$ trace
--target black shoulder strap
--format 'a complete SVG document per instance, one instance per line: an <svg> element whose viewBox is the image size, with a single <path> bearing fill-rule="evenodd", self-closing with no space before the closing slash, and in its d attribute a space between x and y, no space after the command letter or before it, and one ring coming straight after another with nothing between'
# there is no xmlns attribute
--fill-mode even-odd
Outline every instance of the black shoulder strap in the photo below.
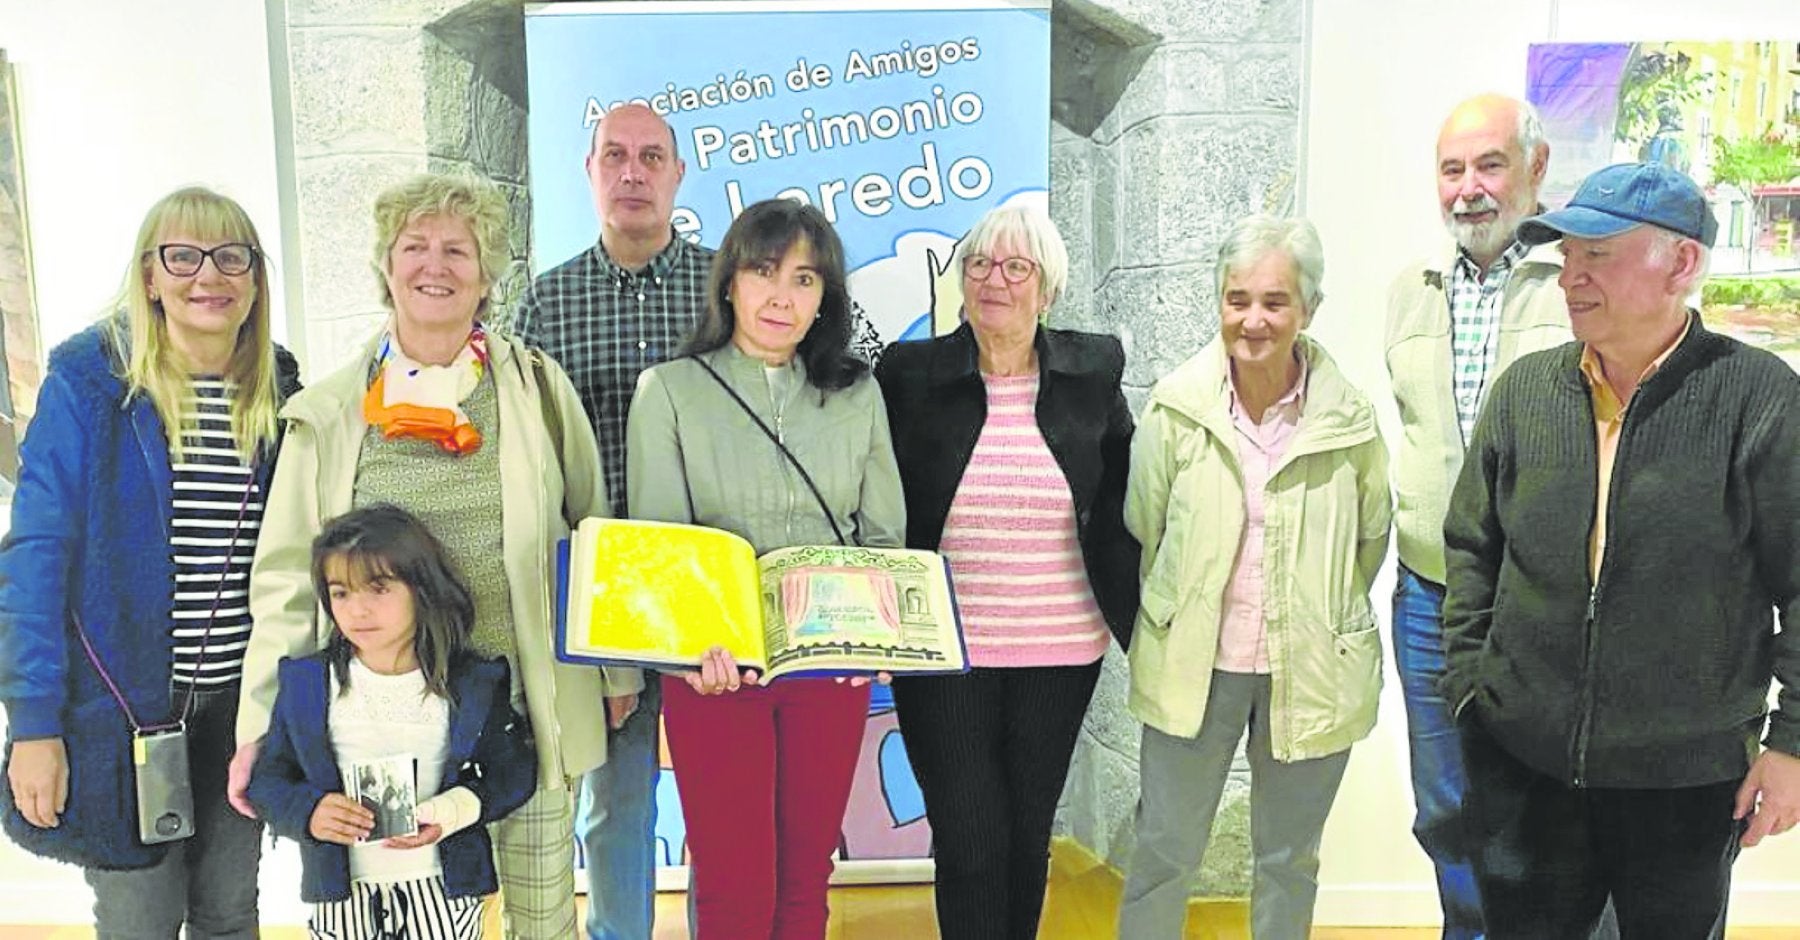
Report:
<svg viewBox="0 0 1800 940"><path fill-rule="evenodd" d="M848 546L848 543L820 491L803 465L736 390L732 388L714 368L697 355L691 354L685 357L699 364L715 382L724 390L755 423L797 471L813 495L840 545Z"/></svg>

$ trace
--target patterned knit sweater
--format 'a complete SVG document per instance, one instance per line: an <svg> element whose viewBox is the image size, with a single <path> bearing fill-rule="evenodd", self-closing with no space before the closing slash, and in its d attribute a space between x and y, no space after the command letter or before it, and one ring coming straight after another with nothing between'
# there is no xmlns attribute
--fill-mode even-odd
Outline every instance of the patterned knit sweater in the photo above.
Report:
<svg viewBox="0 0 1800 940"><path fill-rule="evenodd" d="M1582 346L1576 342L1522 358L1500 378L1476 429L1445 525L1448 581L1444 615L1448 667L1442 690L1451 703L1465 703L1496 741L1537 771L1576 786L1674 788L1732 780L1746 773L1764 724L1771 675L1781 681L1780 707L1769 719L1767 745L1800 754L1800 396L1800 377L1778 357L1708 331L1692 316L1689 335L1635 393L1624 418L1608 510L1608 539L1597 579L1590 585L1586 552L1596 504L1597 448L1589 394L1577 366ZM1776 635L1771 608L1780 608L1785 631Z"/></svg>

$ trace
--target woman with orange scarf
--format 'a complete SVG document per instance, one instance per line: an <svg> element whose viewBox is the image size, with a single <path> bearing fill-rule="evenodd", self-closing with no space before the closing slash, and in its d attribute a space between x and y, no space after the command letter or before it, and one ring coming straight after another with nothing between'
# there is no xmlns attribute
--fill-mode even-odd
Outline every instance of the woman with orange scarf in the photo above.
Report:
<svg viewBox="0 0 1800 940"><path fill-rule="evenodd" d="M312 653L321 644L309 579L309 543L323 520L367 503L392 502L415 514L442 541L475 596L476 622L471 641L478 655L506 658L514 679L513 706L531 719L541 772L533 800L493 827L507 936L564 938L575 933L571 779L605 761L606 723L593 713L604 697L614 725L631 712L642 681L636 670L608 671L557 663L553 651L553 549L572 521L608 513L596 444L574 389L560 367L536 350L483 328L492 286L508 263L508 207L494 186L469 176L423 175L386 190L375 203L378 295L394 314L366 350L282 411L290 448L272 486L266 536L252 569L251 608L256 623L247 654L238 732L241 765L267 729L278 659Z"/></svg>

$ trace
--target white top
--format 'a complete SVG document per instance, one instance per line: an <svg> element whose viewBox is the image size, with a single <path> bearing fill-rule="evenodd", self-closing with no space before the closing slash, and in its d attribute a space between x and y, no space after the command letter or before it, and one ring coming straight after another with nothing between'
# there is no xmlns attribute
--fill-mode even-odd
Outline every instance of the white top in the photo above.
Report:
<svg viewBox="0 0 1800 940"><path fill-rule="evenodd" d="M398 676L379 675L352 658L349 684L343 695L334 676L330 681L329 733L338 766L408 755L416 761L417 800L421 802L436 794L447 755L449 720L448 700L428 692L419 669ZM391 883L442 874L436 846L409 849L388 849L377 842L350 846L350 877L357 882ZM346 778L347 788L355 784Z"/></svg>

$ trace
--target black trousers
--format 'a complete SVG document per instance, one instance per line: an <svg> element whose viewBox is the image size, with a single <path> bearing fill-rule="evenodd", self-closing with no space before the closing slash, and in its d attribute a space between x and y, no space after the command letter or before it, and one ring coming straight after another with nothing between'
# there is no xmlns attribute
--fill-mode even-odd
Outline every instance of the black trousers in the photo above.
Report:
<svg viewBox="0 0 1800 940"><path fill-rule="evenodd" d="M977 668L964 675L895 678L892 691L909 759L919 783L933 833L938 926L943 940L1031 940L1037 935L1048 869L1048 845L1054 816L1080 727L1101 668L1098 663L1068 667Z"/></svg>
<svg viewBox="0 0 1800 940"><path fill-rule="evenodd" d="M1732 818L1738 780L1677 789L1574 788L1521 764L1488 735L1477 716L1458 722L1469 781L1465 812L1474 851L1473 860L1490 940L1577 940L1590 936L1609 899L1616 910L1620 940L1703 940L1724 936L1731 867L1737 855L1743 824Z"/></svg>

